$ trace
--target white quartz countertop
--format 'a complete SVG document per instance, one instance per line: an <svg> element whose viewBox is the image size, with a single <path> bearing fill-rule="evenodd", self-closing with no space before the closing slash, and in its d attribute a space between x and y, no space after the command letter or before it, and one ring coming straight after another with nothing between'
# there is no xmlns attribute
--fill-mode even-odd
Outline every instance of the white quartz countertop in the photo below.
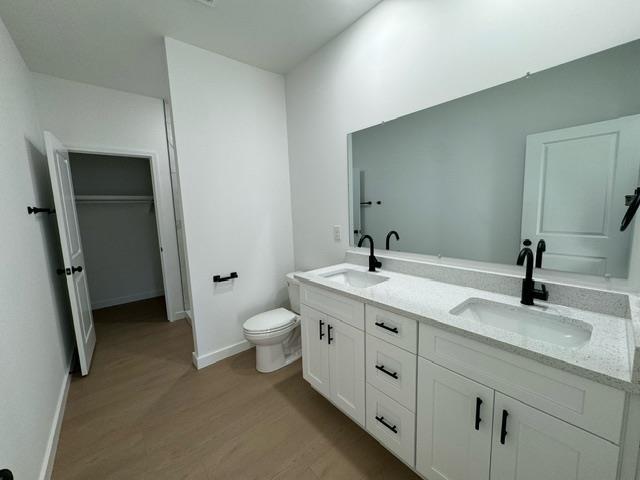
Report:
<svg viewBox="0 0 640 480"><path fill-rule="evenodd" d="M522 306L518 298L477 289L439 282L425 278L380 269L376 274L388 277L388 281L366 288L357 288L328 279L321 275L344 269L367 271L365 266L343 263L294 275L303 283L327 289L364 302L413 318L417 320L491 345L604 384L636 393L640 392L640 384L634 382L629 347L636 344L627 335L633 335L628 319L537 301L538 305L531 307ZM513 332L494 327L450 313L452 309L470 298L477 298L529 309L556 314L590 324L593 329L589 342L580 347L565 347L539 340L535 340Z"/></svg>

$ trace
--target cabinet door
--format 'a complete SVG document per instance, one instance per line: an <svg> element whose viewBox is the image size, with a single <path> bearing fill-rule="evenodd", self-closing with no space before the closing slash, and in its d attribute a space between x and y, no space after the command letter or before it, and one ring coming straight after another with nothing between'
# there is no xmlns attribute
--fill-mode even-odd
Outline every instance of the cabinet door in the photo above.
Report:
<svg viewBox="0 0 640 480"><path fill-rule="evenodd" d="M330 397L329 370L328 345L328 338L327 334L328 326L327 316L305 305L301 305L301 324L303 367L303 378L307 381L317 390L324 395Z"/></svg>
<svg viewBox="0 0 640 480"><path fill-rule="evenodd" d="M328 337L330 372L331 398L335 405L361 425L365 426L365 371L364 332L333 318L329 317Z"/></svg>
<svg viewBox="0 0 640 480"><path fill-rule="evenodd" d="M617 472L617 464L619 448L609 442L504 395L496 392L495 401L491 480L615 480Z"/></svg>
<svg viewBox="0 0 640 480"><path fill-rule="evenodd" d="M430 480L489 480L494 394L493 390L468 379L419 357L418 362L418 383L416 465L417 471Z"/></svg>

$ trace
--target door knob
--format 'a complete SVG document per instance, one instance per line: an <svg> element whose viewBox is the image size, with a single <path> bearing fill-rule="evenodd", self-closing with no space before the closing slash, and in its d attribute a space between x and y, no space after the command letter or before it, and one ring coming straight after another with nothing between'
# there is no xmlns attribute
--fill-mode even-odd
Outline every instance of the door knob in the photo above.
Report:
<svg viewBox="0 0 640 480"><path fill-rule="evenodd" d="M72 274L77 272L79 273L83 271L83 267L81 266L77 266L79 267L72 267L71 272Z"/></svg>

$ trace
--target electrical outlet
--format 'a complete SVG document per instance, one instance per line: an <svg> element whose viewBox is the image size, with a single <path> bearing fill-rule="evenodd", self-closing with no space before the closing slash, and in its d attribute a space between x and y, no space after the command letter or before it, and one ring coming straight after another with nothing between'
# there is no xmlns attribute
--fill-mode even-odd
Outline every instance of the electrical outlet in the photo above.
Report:
<svg viewBox="0 0 640 480"><path fill-rule="evenodd" d="M333 231L334 241L338 242L341 241L341 226L339 225L334 225L333 227Z"/></svg>

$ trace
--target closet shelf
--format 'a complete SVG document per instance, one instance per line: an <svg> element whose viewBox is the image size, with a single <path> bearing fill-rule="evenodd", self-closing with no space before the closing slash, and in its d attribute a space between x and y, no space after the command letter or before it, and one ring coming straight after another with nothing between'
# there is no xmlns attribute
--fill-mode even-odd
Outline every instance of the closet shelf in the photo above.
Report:
<svg viewBox="0 0 640 480"><path fill-rule="evenodd" d="M145 195L76 195L75 197L76 203L153 203L154 200L152 195L147 196Z"/></svg>

